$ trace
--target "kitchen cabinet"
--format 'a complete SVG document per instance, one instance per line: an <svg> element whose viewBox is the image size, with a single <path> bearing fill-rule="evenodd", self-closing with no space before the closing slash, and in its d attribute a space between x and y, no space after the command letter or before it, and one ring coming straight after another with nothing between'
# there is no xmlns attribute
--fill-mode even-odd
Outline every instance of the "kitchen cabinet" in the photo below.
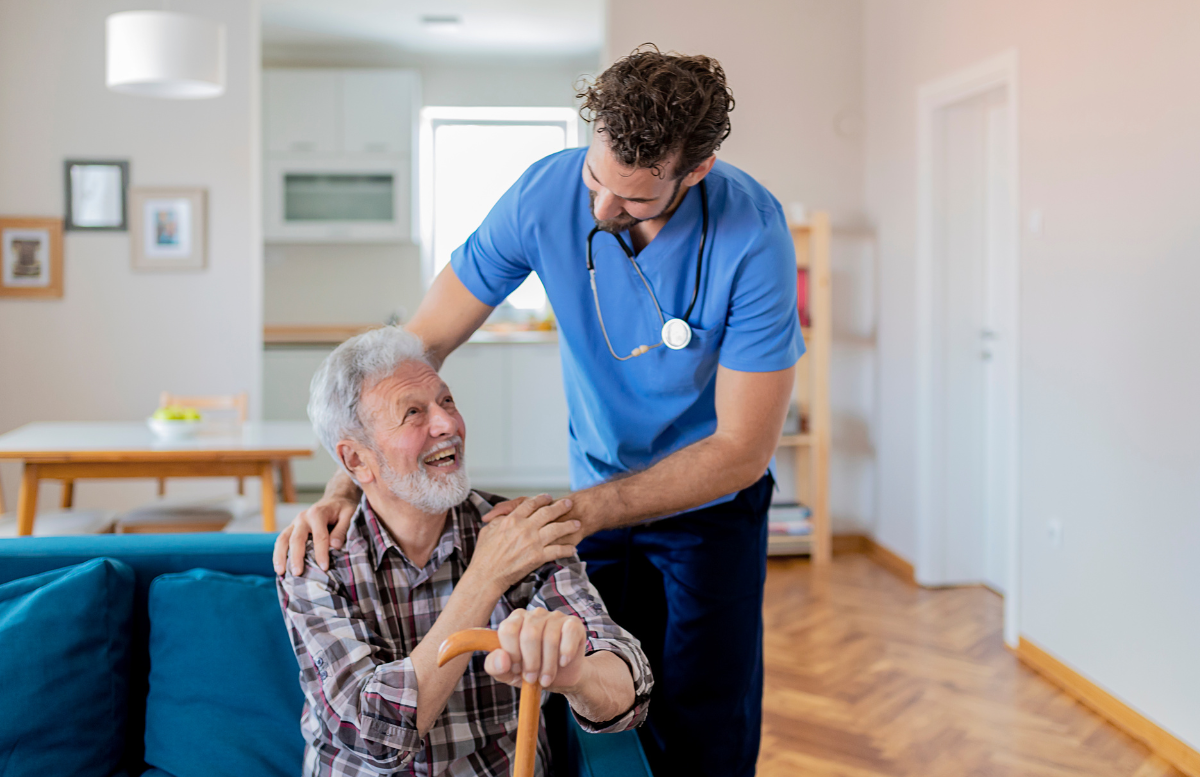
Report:
<svg viewBox="0 0 1200 777"><path fill-rule="evenodd" d="M338 103L341 90L341 77L336 70L265 69L263 73L264 123L265 145L268 154L333 154L341 151Z"/></svg>
<svg viewBox="0 0 1200 777"><path fill-rule="evenodd" d="M416 71L393 69L314 69L268 68L263 71L265 149L268 155L349 154L409 155L413 145L419 102L419 80Z"/></svg>
<svg viewBox="0 0 1200 777"><path fill-rule="evenodd" d="M347 154L380 154L407 155L411 150L416 131L418 81L416 72L397 70L348 70L341 73L342 149Z"/></svg>
<svg viewBox="0 0 1200 777"><path fill-rule="evenodd" d="M414 240L413 205L417 120L419 112L419 77L415 71L392 69L263 69L264 148L263 213L263 239L269 243L409 242Z"/></svg>
<svg viewBox="0 0 1200 777"><path fill-rule="evenodd" d="M468 342L449 356L440 373L452 391L466 425L466 462L474 487L507 495L569 490L568 453L568 416L557 343L550 337L546 343ZM305 420L310 380L325 357L333 350L333 345L269 345L264 354L264 418L272 420ZM310 461L294 461L295 482L302 488L321 488L337 470L337 464L322 450Z"/></svg>

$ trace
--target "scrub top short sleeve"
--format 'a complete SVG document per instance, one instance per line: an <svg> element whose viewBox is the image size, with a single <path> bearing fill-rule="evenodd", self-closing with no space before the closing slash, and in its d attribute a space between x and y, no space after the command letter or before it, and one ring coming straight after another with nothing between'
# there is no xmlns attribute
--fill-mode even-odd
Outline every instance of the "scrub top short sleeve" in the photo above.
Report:
<svg viewBox="0 0 1200 777"><path fill-rule="evenodd" d="M781 211L777 217L767 220L767 226L753 245L733 281L724 337L720 351L719 364L728 369L745 372L769 372L791 368L805 351L798 322L796 272L792 240Z"/></svg>

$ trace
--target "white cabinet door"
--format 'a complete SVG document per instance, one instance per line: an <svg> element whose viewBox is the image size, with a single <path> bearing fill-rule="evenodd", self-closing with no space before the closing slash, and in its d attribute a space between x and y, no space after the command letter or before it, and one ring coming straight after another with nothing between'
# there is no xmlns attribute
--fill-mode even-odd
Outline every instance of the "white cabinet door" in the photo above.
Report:
<svg viewBox="0 0 1200 777"><path fill-rule="evenodd" d="M560 355L557 344L523 344L506 346L511 358L510 371L511 397L510 401L511 433L509 441L509 457L516 466L513 474L517 483L526 483L532 487L567 487L569 479L568 452L568 412L562 380Z"/></svg>
<svg viewBox="0 0 1200 777"><path fill-rule="evenodd" d="M307 153L337 153L340 149L339 126L341 122L340 75L332 70L280 69L265 69L263 73L264 113L264 129L268 153L302 154Z"/></svg>
<svg viewBox="0 0 1200 777"><path fill-rule="evenodd" d="M467 344L458 349L448 357L439 374L450 389L467 428L465 452L468 471L474 480L484 483L494 483L497 477L506 472L509 465L508 448L509 427L507 374L508 368L507 349L503 347Z"/></svg>
<svg viewBox="0 0 1200 777"><path fill-rule="evenodd" d="M416 72L397 70L347 70L342 75L343 151L353 154L407 154L411 147L415 124L417 89Z"/></svg>

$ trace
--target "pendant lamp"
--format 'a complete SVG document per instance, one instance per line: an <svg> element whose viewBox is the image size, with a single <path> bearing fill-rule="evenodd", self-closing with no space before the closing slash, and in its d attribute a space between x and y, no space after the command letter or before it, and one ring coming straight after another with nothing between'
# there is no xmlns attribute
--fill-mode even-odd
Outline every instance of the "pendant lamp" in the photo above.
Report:
<svg viewBox="0 0 1200 777"><path fill-rule="evenodd" d="M128 94L171 99L198 99L216 97L225 91L225 25L200 17L167 11L127 11L107 16L107 86L111 90Z"/></svg>

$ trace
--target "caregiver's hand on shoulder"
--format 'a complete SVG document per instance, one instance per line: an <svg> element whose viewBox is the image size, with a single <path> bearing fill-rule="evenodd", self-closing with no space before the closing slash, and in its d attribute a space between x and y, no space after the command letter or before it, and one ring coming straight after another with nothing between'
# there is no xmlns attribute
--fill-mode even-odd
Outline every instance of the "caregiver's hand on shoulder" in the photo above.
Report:
<svg viewBox="0 0 1200 777"><path fill-rule="evenodd" d="M523 501L505 515L494 515L480 531L477 545L467 570L475 583L498 587L497 596L502 594L531 572L544 564L575 553L574 546L560 542L560 538L576 530L578 526L573 522L556 522L571 508L571 501L566 499L553 502L547 494Z"/></svg>
<svg viewBox="0 0 1200 777"><path fill-rule="evenodd" d="M509 685L520 686L522 681L540 684L543 688L560 693L568 693L579 684L583 675L586 632L583 622L578 617L560 612L539 608L530 610L516 610L503 621L498 630L502 647L490 653L485 660L484 668L488 674Z"/></svg>
<svg viewBox="0 0 1200 777"><path fill-rule="evenodd" d="M273 555L273 563L276 574L283 575L287 559L291 558L293 575L303 574L305 564L305 551L308 539L312 538L315 559L322 570L328 570L330 545L335 549L343 546L351 521L358 508L358 501L339 495L325 497L299 514L293 522L282 530L276 540Z"/></svg>

